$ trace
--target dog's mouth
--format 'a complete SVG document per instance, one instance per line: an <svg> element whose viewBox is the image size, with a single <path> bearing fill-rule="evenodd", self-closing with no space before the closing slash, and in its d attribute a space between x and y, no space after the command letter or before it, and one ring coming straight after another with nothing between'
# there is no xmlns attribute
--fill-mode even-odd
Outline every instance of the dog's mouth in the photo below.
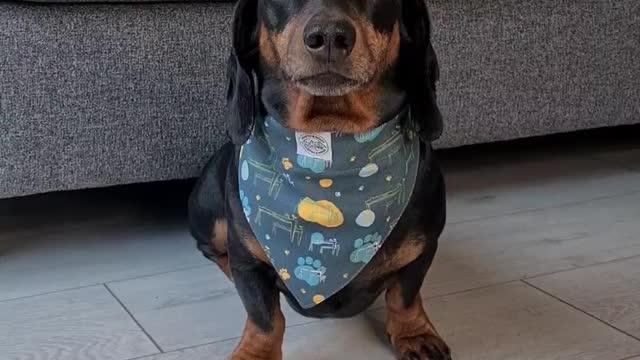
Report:
<svg viewBox="0 0 640 360"><path fill-rule="evenodd" d="M293 81L297 86L311 95L316 96L342 96L357 89L363 85L360 82L332 71L328 71L308 76L302 77Z"/></svg>

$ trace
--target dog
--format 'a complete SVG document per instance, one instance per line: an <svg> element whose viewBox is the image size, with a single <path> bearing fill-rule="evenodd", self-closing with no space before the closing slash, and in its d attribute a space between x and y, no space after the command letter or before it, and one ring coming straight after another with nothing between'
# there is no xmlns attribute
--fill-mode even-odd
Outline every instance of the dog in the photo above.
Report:
<svg viewBox="0 0 640 360"><path fill-rule="evenodd" d="M281 360L285 320L279 304L281 292L296 312L312 318L349 318L367 309L384 291L387 311L386 332L399 359L451 359L451 352L424 310L419 290L433 260L446 218L445 183L430 143L442 133L442 117L436 102L436 85L439 75L438 61L430 39L430 22L426 0L238 0L232 27L232 49L229 57L227 103L229 141L221 147L206 166L189 199L189 221L192 234L204 256L216 263L235 285L248 315L242 338L231 356L232 360Z"/></svg>

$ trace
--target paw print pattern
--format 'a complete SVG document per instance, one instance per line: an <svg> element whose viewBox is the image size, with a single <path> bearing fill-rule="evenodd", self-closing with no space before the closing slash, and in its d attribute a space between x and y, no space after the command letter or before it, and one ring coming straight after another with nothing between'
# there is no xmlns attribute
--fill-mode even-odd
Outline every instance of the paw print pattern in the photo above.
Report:
<svg viewBox="0 0 640 360"><path fill-rule="evenodd" d="M290 279L291 277L287 269L280 269L278 273L279 273L279 275L282 279L282 280L286 281Z"/></svg>
<svg viewBox="0 0 640 360"><path fill-rule="evenodd" d="M370 262L373 257L380 248L381 246L382 238L380 234L376 232L376 233L365 236L364 239L359 238L354 241L354 245L355 249L350 256L350 261L354 263L360 263L358 262L366 263Z"/></svg>
<svg viewBox="0 0 640 360"><path fill-rule="evenodd" d="M288 171L289 170L293 168L293 164L290 160L289 158L283 158L282 161L283 168Z"/></svg>
<svg viewBox="0 0 640 360"><path fill-rule="evenodd" d="M294 270L294 275L299 279L305 282L311 286L317 286L326 279L326 268L322 264L321 260L315 260L311 257L299 257L297 261L298 265Z"/></svg>
<svg viewBox="0 0 640 360"><path fill-rule="evenodd" d="M244 191L240 190L240 198L242 205L243 210L245 214L247 217L251 215L252 211L251 207L250 206L248 197L245 195Z"/></svg>

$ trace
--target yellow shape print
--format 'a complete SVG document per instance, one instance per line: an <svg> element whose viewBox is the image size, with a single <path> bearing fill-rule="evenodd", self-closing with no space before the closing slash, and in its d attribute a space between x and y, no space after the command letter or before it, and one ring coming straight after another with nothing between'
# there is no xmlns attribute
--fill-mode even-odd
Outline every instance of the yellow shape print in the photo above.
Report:
<svg viewBox="0 0 640 360"><path fill-rule="evenodd" d="M279 272L279 276L285 281L290 279L291 278L290 274L289 274L287 269L280 269Z"/></svg>
<svg viewBox="0 0 640 360"><path fill-rule="evenodd" d="M325 301L325 297L321 295L314 295L312 299L315 304L319 304Z"/></svg>
<svg viewBox="0 0 640 360"><path fill-rule="evenodd" d="M328 188L332 186L333 184L333 180L331 179L321 179L319 182L320 186L323 188Z"/></svg>
<svg viewBox="0 0 640 360"><path fill-rule="evenodd" d="M298 206L298 215L306 221L319 224L320 225L329 228L333 228L341 226L344 222L344 216L338 207L330 201L325 200L317 201L317 202L307 197L302 200Z"/></svg>
<svg viewBox="0 0 640 360"><path fill-rule="evenodd" d="M282 164L285 170L291 170L289 169L293 168L293 164L290 160L289 158L283 158L282 160Z"/></svg>

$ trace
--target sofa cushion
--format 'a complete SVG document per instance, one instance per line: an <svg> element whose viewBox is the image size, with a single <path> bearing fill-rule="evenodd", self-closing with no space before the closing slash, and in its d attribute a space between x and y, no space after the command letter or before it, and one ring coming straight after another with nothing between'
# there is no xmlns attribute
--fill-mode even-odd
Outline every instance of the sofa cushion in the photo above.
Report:
<svg viewBox="0 0 640 360"><path fill-rule="evenodd" d="M202 2L115 5L106 4L58 5L52 6L0 0L0 198L34 193L197 176L217 147L225 140L225 72L232 15L232 3ZM514 0L429 0L434 22L434 45L442 68L437 97L445 122L444 135L433 145L446 147L640 122L640 70L638 66L640 29L638 0L541 0L530 2Z"/></svg>
<svg viewBox="0 0 640 360"><path fill-rule="evenodd" d="M207 3L205 2L222 3L232 3L236 0L18 0L27 3L55 4L79 4L86 3L84 4L97 3L110 3L114 4L117 3L121 4L134 3L179 3L198 2Z"/></svg>

